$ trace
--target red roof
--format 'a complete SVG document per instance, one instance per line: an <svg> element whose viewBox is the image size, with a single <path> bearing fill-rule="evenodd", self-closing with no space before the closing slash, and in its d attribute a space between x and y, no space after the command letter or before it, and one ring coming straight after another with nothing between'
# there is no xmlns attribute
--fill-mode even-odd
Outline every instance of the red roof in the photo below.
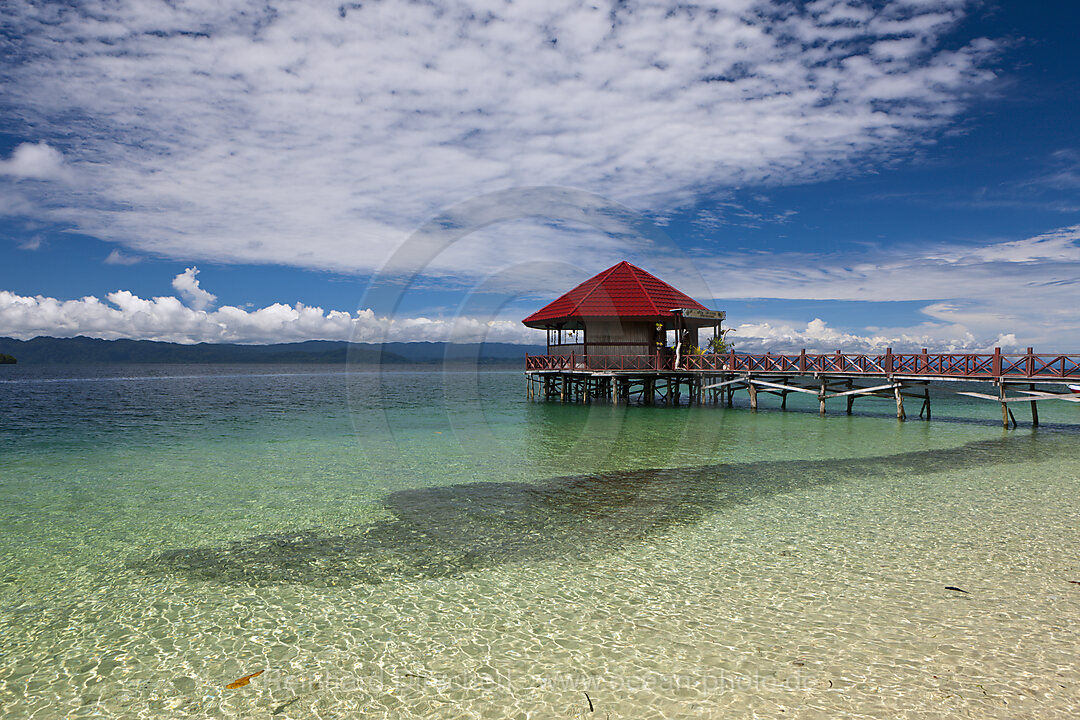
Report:
<svg viewBox="0 0 1080 720"><path fill-rule="evenodd" d="M623 261L587 280L523 320L526 326L541 327L572 319L626 317L645 319L673 318L672 309L683 308L707 309L695 300L644 270L628 262Z"/></svg>

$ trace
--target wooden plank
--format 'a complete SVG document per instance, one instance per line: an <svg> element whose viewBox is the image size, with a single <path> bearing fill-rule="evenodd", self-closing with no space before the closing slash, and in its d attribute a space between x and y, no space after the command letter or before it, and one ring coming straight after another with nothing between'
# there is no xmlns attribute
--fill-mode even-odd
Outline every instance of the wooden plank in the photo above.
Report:
<svg viewBox="0 0 1080 720"><path fill-rule="evenodd" d="M1074 394L1061 394L1027 390L1018 390L1018 392L1041 399L1058 399L1070 402L1080 402L1080 395Z"/></svg>
<svg viewBox="0 0 1080 720"><path fill-rule="evenodd" d="M737 383L741 383L746 382L746 378L737 378L737 379L726 381L719 383L703 386L702 390L707 389L718 388L723 387Z"/></svg>
<svg viewBox="0 0 1080 720"><path fill-rule="evenodd" d="M898 387L902 387L902 385L898 383L889 383L891 384L864 388L858 388L838 393L826 395L826 399L874 392L876 391L891 390Z"/></svg>
<svg viewBox="0 0 1080 720"><path fill-rule="evenodd" d="M955 394L990 400L1001 403L1020 402L1028 402L1032 399L1029 397L1007 397L995 396L981 393L962 391L954 391ZM1063 399L1067 401L1076 402L1080 399L1073 399L1062 396L1051 396L1046 399Z"/></svg>
<svg viewBox="0 0 1080 720"><path fill-rule="evenodd" d="M757 385L792 391L797 392L801 392L818 396L820 391L794 386L790 386L758 380L750 378L747 382Z"/></svg>

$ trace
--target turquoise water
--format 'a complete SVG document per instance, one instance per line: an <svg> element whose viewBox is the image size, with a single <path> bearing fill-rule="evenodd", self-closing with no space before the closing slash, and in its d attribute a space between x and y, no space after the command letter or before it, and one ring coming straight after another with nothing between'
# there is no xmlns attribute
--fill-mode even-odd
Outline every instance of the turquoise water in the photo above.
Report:
<svg viewBox="0 0 1080 720"><path fill-rule="evenodd" d="M0 369L0 717L600 717L623 718L728 717L1073 717L1079 710L1080 582L1080 406L1041 404L1042 427L1002 430L997 404L935 395L933 421L897 422L888 401L860 400L851 418L837 405L822 419L811 401L790 398L787 413L762 400L762 409L579 406L527 402L520 372L359 371L330 366L161 366ZM262 669L263 673L235 690L224 685Z"/></svg>

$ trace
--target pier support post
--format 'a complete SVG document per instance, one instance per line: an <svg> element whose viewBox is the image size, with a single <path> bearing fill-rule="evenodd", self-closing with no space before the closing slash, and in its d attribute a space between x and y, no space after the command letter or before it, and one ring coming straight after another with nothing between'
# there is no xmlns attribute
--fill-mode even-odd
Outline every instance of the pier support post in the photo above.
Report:
<svg viewBox="0 0 1080 720"><path fill-rule="evenodd" d="M1039 427L1039 419L1036 400L1032 400L1030 404L1031 408L1032 422L1032 427ZM1029 388L1032 392L1036 389L1036 385L1030 383ZM1029 347L1029 355L1031 349Z"/></svg>
<svg viewBox="0 0 1080 720"><path fill-rule="evenodd" d="M853 404L855 399L855 395L848 395L846 399L846 415L853 415ZM846 389L849 390L853 389L853 381L848 380L846 384Z"/></svg>
<svg viewBox="0 0 1080 720"><path fill-rule="evenodd" d="M757 410L758 406L757 392L757 388L748 380L747 384L750 401L750 406L751 410Z"/></svg>
<svg viewBox="0 0 1080 720"><path fill-rule="evenodd" d="M825 398L827 390L827 382L823 377L820 381L819 394L819 414L823 416L826 414L826 407Z"/></svg>
<svg viewBox="0 0 1080 720"><path fill-rule="evenodd" d="M906 420L906 415L903 402L903 397L901 387L899 386L894 388L894 394L897 406L897 419L902 421Z"/></svg>
<svg viewBox="0 0 1080 720"><path fill-rule="evenodd" d="M1008 429L1009 425L1009 412L1007 404L1005 401L1006 395L1005 383L999 383L999 396L1001 400L1001 405L1003 424L1004 428Z"/></svg>

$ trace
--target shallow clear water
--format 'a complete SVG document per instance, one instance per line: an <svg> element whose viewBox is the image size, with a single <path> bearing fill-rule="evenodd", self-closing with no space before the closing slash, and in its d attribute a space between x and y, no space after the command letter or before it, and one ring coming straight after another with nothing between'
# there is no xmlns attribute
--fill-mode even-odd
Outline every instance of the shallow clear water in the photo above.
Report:
<svg viewBox="0 0 1080 720"><path fill-rule="evenodd" d="M851 418L838 406L826 417L792 397L790 411L745 409L581 406L525 402L523 377L517 372L357 371L311 366L15 368L0 374L0 717L34 717L656 717L1074 717L1080 710L1080 561L1080 406L1040 404L1043 427L1002 430L996 404L934 397L934 421L897 423L886 400L860 400ZM224 685L258 670L266 671L235 690Z"/></svg>

